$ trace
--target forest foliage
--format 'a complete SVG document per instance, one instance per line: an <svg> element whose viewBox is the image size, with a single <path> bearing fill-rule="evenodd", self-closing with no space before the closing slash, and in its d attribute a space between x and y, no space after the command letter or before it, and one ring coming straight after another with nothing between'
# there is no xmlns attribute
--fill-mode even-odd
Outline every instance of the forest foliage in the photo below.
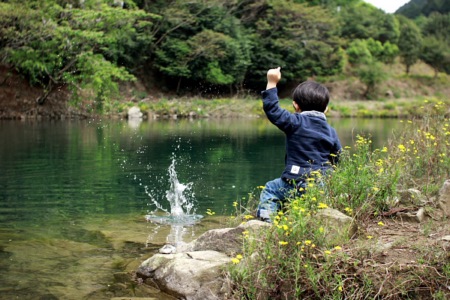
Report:
<svg viewBox="0 0 450 300"><path fill-rule="evenodd" d="M296 82L317 76L325 77L339 74L350 68L367 86L368 95L383 75L380 71L380 64L391 64L399 56L407 72L420 58L437 72L450 72L449 28L450 14L431 13L413 20L400 15L388 14L360 0L329 0L325 1L303 0L194 0L190 1L174 0L130 0L125 2L114 0L0 0L0 62L14 68L34 85L41 86L47 94L56 86L65 84L72 90L75 100L80 91L90 89L100 111L104 102L117 92L119 81L132 81L145 74L152 74L162 89L186 93L194 86L207 86L233 94L247 89L259 90L264 83L266 68L279 66L283 67L283 83ZM46 93L39 101L45 101Z"/></svg>

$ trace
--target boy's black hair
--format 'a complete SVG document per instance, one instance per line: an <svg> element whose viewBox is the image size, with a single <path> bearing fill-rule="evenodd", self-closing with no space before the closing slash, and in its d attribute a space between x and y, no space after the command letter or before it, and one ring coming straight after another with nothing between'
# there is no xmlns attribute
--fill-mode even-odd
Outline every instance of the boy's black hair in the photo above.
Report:
<svg viewBox="0 0 450 300"><path fill-rule="evenodd" d="M329 93L328 89L324 86L314 81L305 81L296 87L292 94L293 99L299 106L302 111L309 111L313 110L321 112L325 112L329 102Z"/></svg>

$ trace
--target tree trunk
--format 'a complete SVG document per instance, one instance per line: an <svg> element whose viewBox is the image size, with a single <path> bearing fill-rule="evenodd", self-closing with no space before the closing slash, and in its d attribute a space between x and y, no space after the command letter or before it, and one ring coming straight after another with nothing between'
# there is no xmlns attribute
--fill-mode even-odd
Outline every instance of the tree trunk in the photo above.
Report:
<svg viewBox="0 0 450 300"><path fill-rule="evenodd" d="M177 84L176 93L178 96L180 88L181 84L182 77L179 77L178 83Z"/></svg>
<svg viewBox="0 0 450 300"><path fill-rule="evenodd" d="M48 96L51 92L53 88L53 84L51 80L50 80L49 84L45 87L44 92L41 96L36 99L36 101L39 105L43 105L46 100Z"/></svg>

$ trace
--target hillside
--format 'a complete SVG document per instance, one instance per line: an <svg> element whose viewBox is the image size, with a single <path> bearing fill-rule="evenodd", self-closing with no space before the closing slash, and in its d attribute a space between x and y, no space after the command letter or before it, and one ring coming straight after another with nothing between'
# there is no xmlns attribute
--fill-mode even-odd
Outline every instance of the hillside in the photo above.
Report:
<svg viewBox="0 0 450 300"><path fill-rule="evenodd" d="M442 0L435 0L431 1L427 0L412 0L398 9L395 13L400 14L412 19L416 18L422 15L425 16L429 16L431 13L436 12L443 14L446 14L450 12L450 1Z"/></svg>

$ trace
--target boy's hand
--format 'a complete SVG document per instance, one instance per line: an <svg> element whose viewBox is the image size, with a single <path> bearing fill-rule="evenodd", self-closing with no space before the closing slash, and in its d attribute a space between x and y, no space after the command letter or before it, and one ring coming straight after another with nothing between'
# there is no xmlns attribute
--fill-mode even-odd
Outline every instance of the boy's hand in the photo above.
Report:
<svg viewBox="0 0 450 300"><path fill-rule="evenodd" d="M267 85L266 89L268 89L276 87L281 78L281 73L280 71L281 67L279 67L277 68L268 70L267 75Z"/></svg>

